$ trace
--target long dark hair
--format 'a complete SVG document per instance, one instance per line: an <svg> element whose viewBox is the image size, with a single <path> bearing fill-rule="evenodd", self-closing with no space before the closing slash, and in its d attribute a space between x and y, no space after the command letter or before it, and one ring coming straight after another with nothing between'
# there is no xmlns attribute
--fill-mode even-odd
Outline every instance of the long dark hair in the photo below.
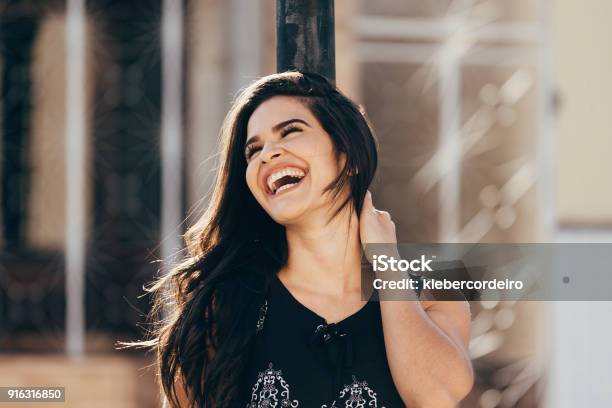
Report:
<svg viewBox="0 0 612 408"><path fill-rule="evenodd" d="M150 339L139 344L153 347L157 354L158 368L163 391L172 407L179 407L175 386L178 379L196 407L237 407L241 393L239 389L246 357L255 334L258 313L271 279L287 260L287 245L284 226L278 224L263 210L249 191L245 177L247 163L243 151L248 121L255 109L269 98L279 95L295 96L311 111L331 138L337 156L344 154L347 161L338 176L327 188L336 201L347 186L351 192L338 207L337 213L347 206L359 215L365 193L373 178L377 164L376 143L370 126L362 109L320 75L293 71L263 77L242 91L235 101L225 120L220 136L220 156L216 182L205 214L185 233L186 253L185 259L156 281L150 288L154 298L154 305L150 317L154 324Z"/></svg>

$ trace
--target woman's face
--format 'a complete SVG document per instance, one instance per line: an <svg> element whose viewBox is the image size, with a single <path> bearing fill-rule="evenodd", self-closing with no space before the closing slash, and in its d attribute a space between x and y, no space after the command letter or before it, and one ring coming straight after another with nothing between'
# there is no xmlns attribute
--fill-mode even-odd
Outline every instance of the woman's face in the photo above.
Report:
<svg viewBox="0 0 612 408"><path fill-rule="evenodd" d="M247 162L246 179L249 188L255 198L266 212L278 223L285 225L298 223L317 210L329 210L331 203L331 194L324 194L324 190L338 175L343 163L339 163L335 156L331 138L322 127L316 118L297 98L289 96L274 96L263 103L252 113L247 126L247 136L244 149Z"/></svg>

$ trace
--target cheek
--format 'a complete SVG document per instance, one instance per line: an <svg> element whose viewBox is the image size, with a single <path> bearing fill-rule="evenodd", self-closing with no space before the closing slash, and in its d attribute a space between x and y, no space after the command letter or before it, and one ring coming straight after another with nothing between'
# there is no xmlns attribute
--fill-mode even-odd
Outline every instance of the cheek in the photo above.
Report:
<svg viewBox="0 0 612 408"><path fill-rule="evenodd" d="M330 139L326 137L322 137L317 140L317 142L312 144L310 152L311 153L310 160L312 164L320 175L322 175L326 180L337 175L341 167L337 157L336 158L334 147Z"/></svg>
<svg viewBox="0 0 612 408"><path fill-rule="evenodd" d="M312 193L320 196L328 186L332 182L336 179L341 169L339 161L336 159L333 146L330 140L326 138L319 138L317 143L313 143L308 146L309 156L300 156L307 160L310 170L310 174Z"/></svg>
<svg viewBox="0 0 612 408"><path fill-rule="evenodd" d="M323 160L331 156L333 161L333 146L329 137L325 135L314 134L311 134L284 141L283 147L294 155L298 157L311 162Z"/></svg>

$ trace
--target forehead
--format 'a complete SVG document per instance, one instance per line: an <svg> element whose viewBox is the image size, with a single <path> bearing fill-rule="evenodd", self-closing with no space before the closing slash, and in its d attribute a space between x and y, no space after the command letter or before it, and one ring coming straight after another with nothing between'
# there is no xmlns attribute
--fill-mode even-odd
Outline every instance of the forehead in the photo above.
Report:
<svg viewBox="0 0 612 408"><path fill-rule="evenodd" d="M290 96L274 96L258 106L249 119L247 126L247 138L269 130L275 125L286 120L295 118L304 120L312 126L316 126L316 119L312 113L303 104L298 98Z"/></svg>

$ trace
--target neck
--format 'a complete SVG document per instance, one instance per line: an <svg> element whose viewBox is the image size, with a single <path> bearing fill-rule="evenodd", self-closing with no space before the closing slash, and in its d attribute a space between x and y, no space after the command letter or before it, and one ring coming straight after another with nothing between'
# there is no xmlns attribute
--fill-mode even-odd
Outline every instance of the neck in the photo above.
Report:
<svg viewBox="0 0 612 408"><path fill-rule="evenodd" d="M303 288L319 292L326 292L332 295L340 295L360 289L361 253L361 245L359 233L359 227L357 215L346 208L328 223L327 217L319 217L306 223L295 224L286 227L286 234L288 245L288 263L279 273L288 281L296 283Z"/></svg>

